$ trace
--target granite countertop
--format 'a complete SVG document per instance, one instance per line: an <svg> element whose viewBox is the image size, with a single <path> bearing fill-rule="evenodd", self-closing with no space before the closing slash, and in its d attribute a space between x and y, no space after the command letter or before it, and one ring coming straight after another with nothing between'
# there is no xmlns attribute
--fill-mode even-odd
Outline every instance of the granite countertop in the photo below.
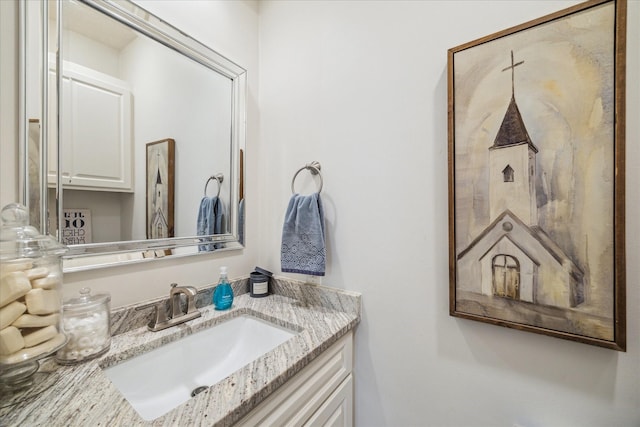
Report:
<svg viewBox="0 0 640 427"><path fill-rule="evenodd" d="M45 379L31 389L33 397L8 406L5 395L0 410L0 426L38 426L42 425L91 426L145 426L204 425L229 426L234 424L343 335L355 327L360 320L360 294L282 279L272 281L273 294L263 298L251 298L246 291L246 281L233 283L236 296L231 310L217 311L210 304L200 308L203 317L157 332L149 332L144 325L150 313L141 313L133 307L114 312L112 322L112 341L110 351L99 358L72 366L60 366L50 359L41 364L40 371L45 373ZM294 330L297 335L166 414L152 421L144 421L108 379L101 369L234 317L245 313ZM199 293L199 306L210 301L211 289Z"/></svg>

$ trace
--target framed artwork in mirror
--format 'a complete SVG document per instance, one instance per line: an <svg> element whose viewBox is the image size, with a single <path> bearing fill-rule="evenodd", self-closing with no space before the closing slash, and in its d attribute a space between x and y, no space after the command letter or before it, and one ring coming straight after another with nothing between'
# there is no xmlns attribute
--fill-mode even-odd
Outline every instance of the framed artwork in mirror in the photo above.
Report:
<svg viewBox="0 0 640 427"><path fill-rule="evenodd" d="M160 239L174 237L174 195L175 165L175 141L169 138L146 144L146 227L148 239Z"/></svg>
<svg viewBox="0 0 640 427"><path fill-rule="evenodd" d="M88 209L63 209L64 217L62 232L62 243L66 245L81 244L87 244L92 243L92 226L91 211Z"/></svg>
<svg viewBox="0 0 640 427"><path fill-rule="evenodd" d="M450 49L448 53L448 118L450 315L624 351L626 347L625 274L625 67L626 1L597 0L589 1Z"/></svg>

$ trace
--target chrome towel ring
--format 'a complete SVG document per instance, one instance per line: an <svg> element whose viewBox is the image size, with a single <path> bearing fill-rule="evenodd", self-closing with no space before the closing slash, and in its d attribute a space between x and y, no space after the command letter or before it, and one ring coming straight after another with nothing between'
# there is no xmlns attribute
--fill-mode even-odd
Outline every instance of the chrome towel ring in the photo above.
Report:
<svg viewBox="0 0 640 427"><path fill-rule="evenodd" d="M218 187L216 197L219 197L220 192L221 188L221 183L223 182L224 178L224 177L222 173L218 173L218 174L212 176L207 179L204 189L204 196L207 197L207 187L210 181L215 180L218 185Z"/></svg>
<svg viewBox="0 0 640 427"><path fill-rule="evenodd" d="M291 185L291 190L294 195L295 193L294 186L295 180L299 173L307 168L311 173L313 175L318 175L320 179L320 187L319 185L318 194L322 191L323 184L323 180L321 172L321 167L320 163L316 161L311 161L313 162L309 163L302 167L294 174Z"/></svg>

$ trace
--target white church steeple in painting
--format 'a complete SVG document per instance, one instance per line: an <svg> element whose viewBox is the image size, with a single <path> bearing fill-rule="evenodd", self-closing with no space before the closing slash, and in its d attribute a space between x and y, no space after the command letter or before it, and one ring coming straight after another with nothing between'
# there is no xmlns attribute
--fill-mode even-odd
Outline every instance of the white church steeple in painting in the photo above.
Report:
<svg viewBox="0 0 640 427"><path fill-rule="evenodd" d="M507 67L501 71L511 70L512 76L512 96L503 120L493 144L489 149L489 191L490 221L494 220L507 209L512 212L528 225L536 225L538 221L535 184L536 168L536 154L538 150L532 142L527 131L515 100L514 81L514 68L525 61L514 63L513 51L511 51L511 66Z"/></svg>

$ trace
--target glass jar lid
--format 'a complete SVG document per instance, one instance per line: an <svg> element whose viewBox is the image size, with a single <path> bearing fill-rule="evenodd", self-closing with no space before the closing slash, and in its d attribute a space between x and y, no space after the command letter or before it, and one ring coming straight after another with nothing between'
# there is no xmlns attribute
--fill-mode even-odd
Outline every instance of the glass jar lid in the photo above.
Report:
<svg viewBox="0 0 640 427"><path fill-rule="evenodd" d="M66 246L60 243L50 236L43 235L34 227L28 225L29 215L25 206L16 203L12 203L3 208L0 215L3 224L0 230L0 260L4 262L14 259L25 258L34 258L46 256L61 256L68 250Z"/></svg>
<svg viewBox="0 0 640 427"><path fill-rule="evenodd" d="M91 295L91 289L87 287L82 287L79 291L80 296L64 302L63 306L64 312L85 313L83 312L93 311L100 306L104 306L106 308L111 298L109 294L101 294Z"/></svg>

